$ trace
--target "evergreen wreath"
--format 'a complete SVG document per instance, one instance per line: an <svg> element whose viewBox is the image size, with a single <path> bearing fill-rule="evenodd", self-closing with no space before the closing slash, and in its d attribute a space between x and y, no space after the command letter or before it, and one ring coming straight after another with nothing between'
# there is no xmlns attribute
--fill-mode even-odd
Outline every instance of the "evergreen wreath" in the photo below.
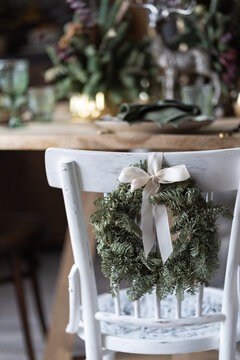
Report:
<svg viewBox="0 0 240 360"><path fill-rule="evenodd" d="M161 184L160 192L149 198L152 205L165 205L173 219L173 224L170 232L175 235L176 239L173 244L173 251L164 265L157 245L145 259L141 230L136 221L141 209L143 187L131 193L130 184L120 183L118 189L103 198L98 198L95 202L97 209L90 217L89 222L95 227L94 232L97 239L97 251L102 259L102 272L110 281L110 289L114 297L121 282L126 280L129 284L128 295L130 301L136 301L147 293L151 293L155 288L159 299L164 299L167 295L175 293L179 300L183 300L185 291L191 294L197 293L200 285L208 286L209 281L213 279L215 272L219 265L218 256L220 245L217 229L216 220L221 215L232 220L232 213L225 205L215 204L211 201L206 202L196 185L194 179L191 178L185 181L171 184ZM134 165L147 171L147 160Z"/></svg>

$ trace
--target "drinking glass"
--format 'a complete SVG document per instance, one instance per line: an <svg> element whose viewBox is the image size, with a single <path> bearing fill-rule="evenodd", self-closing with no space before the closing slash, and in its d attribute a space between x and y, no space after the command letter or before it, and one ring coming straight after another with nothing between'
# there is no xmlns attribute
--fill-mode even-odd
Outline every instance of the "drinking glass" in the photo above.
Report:
<svg viewBox="0 0 240 360"><path fill-rule="evenodd" d="M12 127L19 127L23 125L19 116L19 101L21 97L25 92L27 88L29 80L29 65L28 61L24 59L18 60L7 59L5 60L0 60L0 84L1 90L4 96L8 97L8 105L10 113L9 126Z"/></svg>
<svg viewBox="0 0 240 360"><path fill-rule="evenodd" d="M195 87L191 85L185 85L181 87L180 90L181 101L186 104L195 104L195 100L196 96L195 91Z"/></svg>
<svg viewBox="0 0 240 360"><path fill-rule="evenodd" d="M44 87L30 87L28 91L28 99L29 107L33 114L34 118L34 120L44 122L48 122L52 120L55 104L55 96L54 87L50 86L46 86Z"/></svg>
<svg viewBox="0 0 240 360"><path fill-rule="evenodd" d="M212 116L214 111L212 100L213 96L213 88L212 84L204 84L201 88L197 97L197 102L196 102L202 112L202 114Z"/></svg>

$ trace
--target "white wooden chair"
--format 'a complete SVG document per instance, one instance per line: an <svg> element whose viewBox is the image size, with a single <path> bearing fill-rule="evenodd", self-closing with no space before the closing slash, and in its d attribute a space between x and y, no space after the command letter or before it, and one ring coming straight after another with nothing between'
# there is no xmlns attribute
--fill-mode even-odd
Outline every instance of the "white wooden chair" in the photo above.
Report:
<svg viewBox="0 0 240 360"><path fill-rule="evenodd" d="M117 179L122 169L127 166L148 158L146 153L119 153L73 150L51 148L46 151L46 168L48 181L51 186L62 189L66 210L75 262L69 276L70 306L70 316L67 332L75 333L85 340L87 360L99 360L105 357L114 358L114 351L144 354L167 354L186 353L219 349L219 360L234 360L236 355L236 342L240 340L240 328L237 324L239 295L238 291L240 254L240 195L239 191L240 169L240 149L192 152L164 153L164 159L169 166L180 164L185 164L191 175L196 179L198 187L206 194L207 198L213 198L213 192L237 190L236 200L231 232L224 287L223 291L211 288L201 289L198 295L190 301L188 295L182 304L171 297L161 304L154 295L148 295L136 303L127 305L126 292L121 290L119 296L114 300L107 294L97 296L95 277L91 259L80 191L109 193L118 185ZM168 305L176 307L174 311L170 310L164 311ZM171 315L166 318L166 313Z"/></svg>

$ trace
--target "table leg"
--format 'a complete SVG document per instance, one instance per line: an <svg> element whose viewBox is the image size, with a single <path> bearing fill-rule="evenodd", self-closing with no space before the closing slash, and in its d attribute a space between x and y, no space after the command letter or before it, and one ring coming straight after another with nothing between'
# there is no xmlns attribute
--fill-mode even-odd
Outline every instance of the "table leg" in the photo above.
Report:
<svg viewBox="0 0 240 360"><path fill-rule="evenodd" d="M68 294L68 277L73 261L73 257L71 245L68 231L67 231L60 265L54 300L51 323L47 338L46 348L45 349L44 360L72 360L72 352L75 335L65 334L65 329L68 322L68 313L69 309ZM82 193L86 221L87 225L89 216L94 210L93 201L101 194L86 193ZM95 240L92 234L92 228L88 225L88 233L90 244L91 253L94 258L96 245Z"/></svg>
<svg viewBox="0 0 240 360"><path fill-rule="evenodd" d="M74 336L65 333L65 328L67 324L68 320L68 311L69 307L68 300L68 275L70 270L73 263L73 258L71 245L69 237L68 231L67 231L61 262L60 264L58 277L53 307L52 316L50 327L47 338L46 348L45 349L44 360L71 360L72 356L72 351L74 340Z"/></svg>

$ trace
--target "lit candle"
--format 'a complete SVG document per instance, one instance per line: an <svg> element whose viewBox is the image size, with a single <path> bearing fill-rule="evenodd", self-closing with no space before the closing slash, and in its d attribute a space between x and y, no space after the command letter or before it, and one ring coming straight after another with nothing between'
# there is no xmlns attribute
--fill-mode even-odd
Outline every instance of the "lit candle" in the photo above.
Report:
<svg viewBox="0 0 240 360"><path fill-rule="evenodd" d="M105 107L105 98L104 93L100 92L99 91L96 95L95 99L96 103L96 109L99 111L103 111Z"/></svg>
<svg viewBox="0 0 240 360"><path fill-rule="evenodd" d="M233 108L236 116L240 117L240 94L239 92L237 99L235 103L233 103Z"/></svg>
<svg viewBox="0 0 240 360"><path fill-rule="evenodd" d="M240 106L240 92L237 98L237 102L236 100L238 106Z"/></svg>
<svg viewBox="0 0 240 360"><path fill-rule="evenodd" d="M87 94L80 94L72 95L70 99L69 106L70 111L73 117L81 119L88 119L90 120L96 118L100 116L102 111L105 109L105 98L103 93L100 92L95 95L95 100L90 100Z"/></svg>

